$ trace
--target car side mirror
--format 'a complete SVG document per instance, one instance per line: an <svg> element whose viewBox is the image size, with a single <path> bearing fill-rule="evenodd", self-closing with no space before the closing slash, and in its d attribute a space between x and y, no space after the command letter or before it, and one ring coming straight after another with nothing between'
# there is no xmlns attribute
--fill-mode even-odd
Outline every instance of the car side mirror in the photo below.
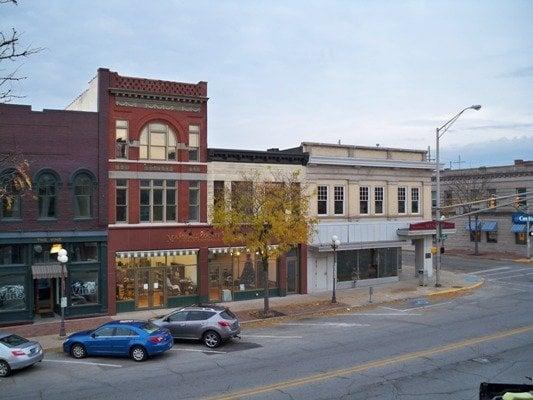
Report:
<svg viewBox="0 0 533 400"><path fill-rule="evenodd" d="M90 335L93 339L96 338L97 335L94 333L93 333Z"/></svg>

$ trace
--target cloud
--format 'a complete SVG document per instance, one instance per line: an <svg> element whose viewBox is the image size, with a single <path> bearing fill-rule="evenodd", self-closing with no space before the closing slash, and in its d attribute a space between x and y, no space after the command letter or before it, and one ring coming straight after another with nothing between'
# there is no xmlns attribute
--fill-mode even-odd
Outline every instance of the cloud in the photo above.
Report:
<svg viewBox="0 0 533 400"><path fill-rule="evenodd" d="M524 78L533 76L533 65L517 69L514 70L497 76L499 78Z"/></svg>
<svg viewBox="0 0 533 400"><path fill-rule="evenodd" d="M461 168L481 166L504 165L512 164L515 159L533 160L533 136L520 136L518 137L501 139L464 145L443 147L441 159L448 167L450 162L457 162L460 156L461 160L465 162L461 164ZM458 168L458 164L452 164L453 168Z"/></svg>

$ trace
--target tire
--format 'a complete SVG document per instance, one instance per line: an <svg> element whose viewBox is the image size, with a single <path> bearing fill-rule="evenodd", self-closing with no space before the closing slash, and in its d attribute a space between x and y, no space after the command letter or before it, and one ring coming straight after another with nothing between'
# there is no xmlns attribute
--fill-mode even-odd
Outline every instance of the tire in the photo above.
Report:
<svg viewBox="0 0 533 400"><path fill-rule="evenodd" d="M0 360L0 377L6 377L10 375L11 371L11 369L9 365L6 361L2 360Z"/></svg>
<svg viewBox="0 0 533 400"><path fill-rule="evenodd" d="M221 343L222 342L221 337L217 332L213 331L208 331L206 332L205 332L202 338L202 340L206 346L210 348L214 348L218 347Z"/></svg>
<svg viewBox="0 0 533 400"><path fill-rule="evenodd" d="M85 347L83 345L79 343L74 343L76 344L73 344L70 350L70 354L73 358L80 359L84 358L87 356L87 352Z"/></svg>
<svg viewBox="0 0 533 400"><path fill-rule="evenodd" d="M139 362L145 361L148 357L148 354L145 348L141 346L135 346L131 348L130 352L130 356L134 361Z"/></svg>

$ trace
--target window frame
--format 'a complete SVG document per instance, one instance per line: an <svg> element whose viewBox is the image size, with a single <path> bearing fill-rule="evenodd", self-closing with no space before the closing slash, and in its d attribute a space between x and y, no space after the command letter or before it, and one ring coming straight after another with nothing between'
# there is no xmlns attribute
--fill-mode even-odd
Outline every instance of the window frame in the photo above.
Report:
<svg viewBox="0 0 533 400"><path fill-rule="evenodd" d="M54 171L46 170L39 174L36 180L37 197L38 207L38 220L49 220L49 221L58 219L58 201L60 185L60 180L58 175ZM54 198L53 211L53 216L42 216L42 207L41 202L43 198ZM53 179L53 183L54 195L47 194L43 195L41 193L41 181L46 177L50 177Z"/></svg>
<svg viewBox="0 0 533 400"><path fill-rule="evenodd" d="M397 210L399 215L402 215L407 214L407 188L403 186L397 188ZM400 211L400 203L403 202L403 211ZM403 195L401 195L402 190L403 191ZM400 198L403 197L403 199Z"/></svg>
<svg viewBox="0 0 533 400"><path fill-rule="evenodd" d="M176 180L170 179L167 180L163 179L146 179L140 180L139 191L139 223L175 223L177 215L176 211L177 205L177 189ZM155 204L154 201L154 194L156 190L161 190L161 203ZM149 207L149 220L147 221L142 219L142 213L143 207ZM154 211L155 207L161 207L161 220L154 220ZM168 208L174 206L174 219L170 220L167 219ZM142 196L143 190L149 193L147 205L142 203ZM174 195L174 204L168 204L168 197L167 193L173 191ZM157 180L162 182L161 186L154 184ZM143 182L149 182L149 185L143 185ZM169 186L169 182L173 182L173 184Z"/></svg>
<svg viewBox="0 0 533 400"><path fill-rule="evenodd" d="M129 121L122 119L116 119L115 122L115 159L129 159ZM118 135L119 130L125 130L126 137L124 143L120 142L122 147L119 148L119 144ZM122 123L126 126L118 126ZM122 156L122 152L125 154ZM120 155L118 154L120 150Z"/></svg>
<svg viewBox="0 0 533 400"><path fill-rule="evenodd" d="M345 213L345 187L343 186L334 186L334 215L344 215ZM341 213L337 212L337 205L340 201L341 205L341 209L342 207Z"/></svg>
<svg viewBox="0 0 533 400"><path fill-rule="evenodd" d="M327 185L318 185L317 188L317 215L328 215L329 207L328 201L329 197L329 189ZM321 213L320 210L320 204L321 202L325 203L325 213ZM321 194L321 190L322 188L322 192ZM325 194L325 198L323 197Z"/></svg>
<svg viewBox="0 0 533 400"><path fill-rule="evenodd" d="M127 224L129 220L128 216L129 206L129 181L126 179L116 179L115 182L115 223L122 224L126 223ZM117 204L118 198L118 190L125 190L125 204ZM125 207L125 220L117 220L118 212L118 207ZM119 185L119 181L123 181L126 183L123 185Z"/></svg>
<svg viewBox="0 0 533 400"><path fill-rule="evenodd" d="M178 135L171 125L165 122L152 121L144 126L140 133L139 142L139 160L156 161L163 161L178 162L178 152L179 148L178 143ZM165 134L165 145L153 144L152 141L153 141L152 134ZM154 148L164 148L165 156L164 158L154 158L152 154ZM165 127L165 131L158 131L151 127L156 125L161 125ZM174 149L175 158L169 158L169 154L171 149ZM142 157L142 149L146 147L146 157ZM174 146L170 142L170 137L172 136L174 140ZM143 142L146 137L146 143Z"/></svg>
<svg viewBox="0 0 533 400"><path fill-rule="evenodd" d="M196 125L192 124L194 125L189 125L188 132L188 161L196 162L200 162L200 133L201 129L199 125ZM197 144L196 146L192 146L190 145L191 141L191 135L196 135L197 137ZM191 159L191 154L195 154L194 160L192 157ZM195 131L193 131L195 130L190 128L196 128L199 130Z"/></svg>
<svg viewBox="0 0 533 400"><path fill-rule="evenodd" d="M201 195L200 190L200 182L196 180L197 181L189 181L188 190L188 213L187 218L188 222L200 222L201 219L200 214ZM195 204L191 204L191 191L195 191L197 194L197 203ZM196 219L191 219L191 207L195 207L197 216Z"/></svg>
<svg viewBox="0 0 533 400"><path fill-rule="evenodd" d="M93 218L93 197L94 179L89 173L85 172L80 172L75 175L72 182L74 217L75 220L88 220ZM80 196L88 197L88 206L89 216L83 216L79 214L78 196ZM78 186L77 183L78 179L82 178L87 179L88 183L89 194L78 195L76 192Z"/></svg>
<svg viewBox="0 0 533 400"><path fill-rule="evenodd" d="M360 186L359 189L359 214L364 215L369 215L370 213L370 190L368 186ZM363 210L363 204L365 204L366 211L364 213Z"/></svg>
<svg viewBox="0 0 533 400"><path fill-rule="evenodd" d="M498 243L497 231L487 231L486 234L486 242L489 243Z"/></svg>
<svg viewBox="0 0 533 400"><path fill-rule="evenodd" d="M525 232L516 232L515 235L515 244L518 245L527 245L527 233ZM524 237L523 238L523 239L520 238Z"/></svg>
<svg viewBox="0 0 533 400"><path fill-rule="evenodd" d="M521 198L520 199L519 206L522 207L526 207L527 205L527 197L526 192L527 194L527 188L525 187L517 187L516 189L515 187L516 196Z"/></svg>
<svg viewBox="0 0 533 400"><path fill-rule="evenodd" d="M384 200L385 196L385 192L384 187L380 186L378 187L374 187L374 213L377 215L381 215L385 214L385 202ZM381 204L381 213L376 210L378 209L377 205L379 201ZM378 193L379 189L381 191L380 200L378 197Z"/></svg>
<svg viewBox="0 0 533 400"><path fill-rule="evenodd" d="M410 189L410 208L411 214L420 214L420 188L418 187L413 187L411 188ZM416 211L415 211L413 206L415 205L416 203ZM416 192L416 201L414 195Z"/></svg>

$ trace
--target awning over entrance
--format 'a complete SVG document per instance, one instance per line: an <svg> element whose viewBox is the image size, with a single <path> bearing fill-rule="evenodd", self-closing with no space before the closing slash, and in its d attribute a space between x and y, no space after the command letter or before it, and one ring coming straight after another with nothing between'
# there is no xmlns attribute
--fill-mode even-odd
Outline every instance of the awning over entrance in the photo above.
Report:
<svg viewBox="0 0 533 400"><path fill-rule="evenodd" d="M513 224L511 230L511 232L516 233L526 233L526 225L524 224Z"/></svg>
<svg viewBox="0 0 533 400"><path fill-rule="evenodd" d="M245 251L243 250L249 251L249 249L247 249L243 246L239 246L237 247L225 247L209 248L209 252L212 254L230 254L236 251ZM272 245L267 247L270 249L274 249L278 247L277 245Z"/></svg>
<svg viewBox="0 0 533 400"><path fill-rule="evenodd" d="M476 221L474 220L469 222L471 223L470 224L466 224L466 229L470 231L482 230L481 229L482 225L482 221L477 220L477 228L476 225Z"/></svg>
<svg viewBox="0 0 533 400"><path fill-rule="evenodd" d="M116 258L127 258L152 257L173 256L192 255L196 255L199 249L176 249L174 250L161 250L139 251L134 251L116 252Z"/></svg>
<svg viewBox="0 0 533 400"><path fill-rule="evenodd" d="M58 278L61 277L61 272L62 266L58 263L56 264L42 264L32 265L32 274L34 279ZM65 266L64 271L64 276L67 277L67 269Z"/></svg>
<svg viewBox="0 0 533 400"><path fill-rule="evenodd" d="M497 221L484 221L482 224L481 229L482 231L487 232L495 232L498 230L498 226Z"/></svg>

